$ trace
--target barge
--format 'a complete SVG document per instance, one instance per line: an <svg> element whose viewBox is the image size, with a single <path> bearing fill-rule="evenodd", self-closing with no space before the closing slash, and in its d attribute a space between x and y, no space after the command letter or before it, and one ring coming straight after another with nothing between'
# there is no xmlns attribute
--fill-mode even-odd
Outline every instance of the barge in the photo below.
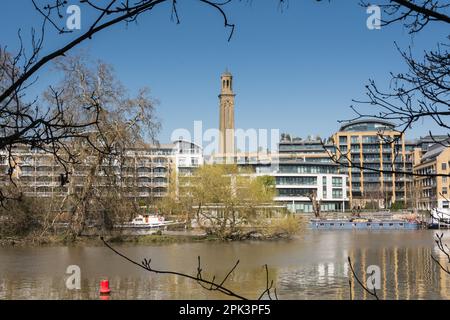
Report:
<svg viewBox="0 0 450 320"><path fill-rule="evenodd" d="M415 230L420 229L422 225L419 221L398 220L390 219L381 220L365 219L316 219L310 219L310 226L312 229L331 230Z"/></svg>

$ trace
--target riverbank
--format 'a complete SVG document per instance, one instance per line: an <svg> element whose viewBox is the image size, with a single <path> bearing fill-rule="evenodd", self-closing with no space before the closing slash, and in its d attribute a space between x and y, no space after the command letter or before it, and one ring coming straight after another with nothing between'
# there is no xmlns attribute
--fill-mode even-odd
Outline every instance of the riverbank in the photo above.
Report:
<svg viewBox="0 0 450 320"><path fill-rule="evenodd" d="M10 237L0 238L0 247L29 246L75 246L82 245L97 246L104 245L99 235L85 235L74 238L68 237L65 235L56 235L40 236L31 235L23 237ZM189 242L215 240L214 239L206 236L176 235L152 234L153 235L107 235L103 236L106 241L112 243L154 244L164 244L182 242Z"/></svg>
<svg viewBox="0 0 450 320"><path fill-rule="evenodd" d="M101 246L103 243L100 237L102 236L107 242L115 244L126 244L151 245L194 242L220 242L243 241L260 241L287 240L291 238L293 234L281 233L266 235L256 232L250 232L243 235L222 239L214 235L208 235L204 233L196 232L179 232L161 231L153 234L139 235L114 234L100 235L84 235L73 238L63 234L41 236L39 235L29 235L21 237L0 237L0 247L42 246L82 246L86 245L93 246Z"/></svg>

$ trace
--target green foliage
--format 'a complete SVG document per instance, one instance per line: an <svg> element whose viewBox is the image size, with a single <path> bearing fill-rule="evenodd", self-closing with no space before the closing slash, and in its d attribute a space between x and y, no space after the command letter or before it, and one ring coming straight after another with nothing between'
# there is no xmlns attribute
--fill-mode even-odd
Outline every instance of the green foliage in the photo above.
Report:
<svg viewBox="0 0 450 320"><path fill-rule="evenodd" d="M275 191L275 181L273 177L265 176L257 176L249 170L239 170L236 165L215 165L205 165L198 168L193 176L188 178L188 181L183 181L183 186L178 187L178 192L171 193L169 197L162 201L159 206L172 213L178 212L186 217L189 222L192 217L196 219L200 227L204 229L208 234L217 236L222 239L228 238L232 234L239 233L243 228L247 229L259 224L273 210Z"/></svg>
<svg viewBox="0 0 450 320"><path fill-rule="evenodd" d="M394 202L391 206L391 210L396 211L404 209L404 202L402 201L398 201Z"/></svg>

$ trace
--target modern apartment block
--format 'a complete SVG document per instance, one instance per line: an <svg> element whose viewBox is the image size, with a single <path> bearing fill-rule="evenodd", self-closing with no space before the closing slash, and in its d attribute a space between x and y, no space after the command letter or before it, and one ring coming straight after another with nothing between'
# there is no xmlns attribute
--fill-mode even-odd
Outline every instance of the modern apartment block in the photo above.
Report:
<svg viewBox="0 0 450 320"><path fill-rule="evenodd" d="M285 204L293 212L312 212L312 206L311 199L307 196L313 192L316 196L316 200L320 201L321 205L321 211L342 211L349 208L349 201L347 187L347 175L339 173L338 168L338 164L332 162L327 152L333 151L333 145L327 144L323 145L320 139L316 137L309 137L305 140L297 138L288 139L288 136L283 136L278 146L279 155L278 156L278 172L273 174L276 180L277 196L275 200Z"/></svg>
<svg viewBox="0 0 450 320"><path fill-rule="evenodd" d="M238 166L247 168L251 167L256 175L267 175L275 178L276 196L274 200L278 203L287 207L289 211L296 213L309 213L314 211L310 196L314 195L315 199L321 203L321 211L327 212L334 211L341 211L349 208L347 193L347 175L338 173L338 164L332 162L318 139L311 138L304 140L297 138L289 139L284 135L278 146L278 153L272 153L269 160L266 154L262 157L257 154L238 155Z"/></svg>
<svg viewBox="0 0 450 320"><path fill-rule="evenodd" d="M340 162L340 172L349 174L349 195L352 207L364 207L368 201L377 202L380 207L388 207L397 202L407 205L411 193L412 177L405 173L412 172L414 143L406 142L404 135L395 130L394 124L380 119L353 121L341 126L338 132L332 136L336 149L336 155Z"/></svg>
<svg viewBox="0 0 450 320"><path fill-rule="evenodd" d="M435 143L427 148L426 152L418 158L414 166L414 173L417 174L414 178L414 184L416 203L416 207L420 210L426 210L437 209L443 212L449 213L450 202L449 198L450 186L450 180L447 176L450 172L450 143L446 141ZM417 152L421 153L420 148Z"/></svg>
<svg viewBox="0 0 450 320"><path fill-rule="evenodd" d="M137 148L126 150L120 161L115 160L98 166L95 171L94 184L97 189L111 187L111 176L115 177L113 187L121 189L123 195L132 198L141 203L150 203L154 200L165 196L174 173L184 175L192 174L193 169L203 164L203 158L201 148L190 142L179 140L169 144L152 145L146 148ZM62 186L61 179L65 172L60 164L55 161L53 155L39 150L33 150L27 147L17 147L13 152L13 159L15 166L12 177L25 196L32 197L63 197L71 193L78 193L82 192L95 159L91 158L86 159L81 163L69 167L70 174L67 183ZM4 174L2 174L2 183L6 184L9 178L7 174L9 167L8 158L3 150L0 154L1 159L0 168Z"/></svg>

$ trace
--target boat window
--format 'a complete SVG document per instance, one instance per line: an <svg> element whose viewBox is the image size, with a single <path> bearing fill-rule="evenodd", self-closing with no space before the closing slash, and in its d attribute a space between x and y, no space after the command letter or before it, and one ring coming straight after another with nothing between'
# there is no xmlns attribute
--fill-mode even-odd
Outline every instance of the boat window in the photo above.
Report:
<svg viewBox="0 0 450 320"><path fill-rule="evenodd" d="M393 223L390 223L389 226L393 226Z"/></svg>
<svg viewBox="0 0 450 320"><path fill-rule="evenodd" d="M383 226L383 223L378 224L381 226Z"/></svg>

